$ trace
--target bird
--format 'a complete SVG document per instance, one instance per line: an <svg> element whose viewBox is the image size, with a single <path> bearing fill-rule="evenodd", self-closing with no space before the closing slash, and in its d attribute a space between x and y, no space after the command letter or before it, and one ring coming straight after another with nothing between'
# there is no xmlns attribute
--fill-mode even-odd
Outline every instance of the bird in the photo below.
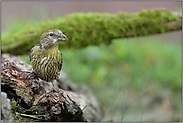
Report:
<svg viewBox="0 0 183 123"><path fill-rule="evenodd" d="M62 55L58 48L59 44L63 41L67 41L69 39L63 33L61 30L57 29L49 29L44 32L43 33L40 38L39 43L31 49L29 57L33 70L33 71L36 75L38 77L48 82L52 82L52 86L53 84L51 91L55 90L54 83L58 78L59 77L63 62Z"/></svg>

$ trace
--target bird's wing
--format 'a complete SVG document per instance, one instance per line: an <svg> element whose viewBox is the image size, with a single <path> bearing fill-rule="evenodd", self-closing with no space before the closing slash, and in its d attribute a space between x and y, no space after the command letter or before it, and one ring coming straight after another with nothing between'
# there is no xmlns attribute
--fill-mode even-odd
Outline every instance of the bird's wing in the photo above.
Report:
<svg viewBox="0 0 183 123"><path fill-rule="evenodd" d="M62 53L60 52L61 56L61 60L59 62L58 68L60 72L61 70L63 61L62 57Z"/></svg>
<svg viewBox="0 0 183 123"><path fill-rule="evenodd" d="M33 52L36 48L38 46L35 46L31 49L29 57L30 62L32 59L31 59L33 56Z"/></svg>

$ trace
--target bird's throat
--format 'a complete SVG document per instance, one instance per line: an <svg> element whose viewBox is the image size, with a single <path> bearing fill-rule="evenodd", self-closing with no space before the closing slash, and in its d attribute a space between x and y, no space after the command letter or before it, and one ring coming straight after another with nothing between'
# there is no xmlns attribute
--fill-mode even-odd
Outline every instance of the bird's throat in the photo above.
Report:
<svg viewBox="0 0 183 123"><path fill-rule="evenodd" d="M60 44L56 45L46 51L45 53L47 56L51 56L49 55L53 56L57 55L59 53L58 46Z"/></svg>

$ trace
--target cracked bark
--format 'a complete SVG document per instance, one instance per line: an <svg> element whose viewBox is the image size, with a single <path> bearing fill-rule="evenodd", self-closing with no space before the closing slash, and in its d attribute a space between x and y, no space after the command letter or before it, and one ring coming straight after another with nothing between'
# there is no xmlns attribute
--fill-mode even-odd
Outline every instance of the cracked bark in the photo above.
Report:
<svg viewBox="0 0 183 123"><path fill-rule="evenodd" d="M26 117L24 120L25 116L19 115L22 117L22 121L27 121L27 119L30 119L34 121L99 121L102 117L101 109L95 97L91 94L90 90L83 86L78 86L73 84L69 81L67 77L64 78L60 76L57 83L58 87L60 87L58 91L54 91L48 92L53 87L49 86L49 82L47 82L36 77L32 72L32 67L25 62L19 59L14 56L7 54L3 54L1 61L2 64L1 69L1 90L7 93L10 99L16 99L18 108L16 110L19 114L36 115L44 115L40 118L42 119ZM27 79L27 76L31 77L31 79ZM60 89L62 85L63 89ZM68 90L62 90L66 88ZM46 84L48 88L47 90Z"/></svg>

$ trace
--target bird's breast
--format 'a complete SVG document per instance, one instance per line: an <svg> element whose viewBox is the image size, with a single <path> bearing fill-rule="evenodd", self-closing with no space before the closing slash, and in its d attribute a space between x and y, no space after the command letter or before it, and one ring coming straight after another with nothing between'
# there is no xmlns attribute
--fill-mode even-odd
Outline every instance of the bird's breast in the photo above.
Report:
<svg viewBox="0 0 183 123"><path fill-rule="evenodd" d="M56 79L57 79L60 73L60 71L59 67L62 63L61 62L62 57L60 52L58 50L54 49L55 50L51 50L48 52L40 52L36 55L34 55L34 59L31 61L32 63L33 68L35 72L40 78L44 80L49 81Z"/></svg>

